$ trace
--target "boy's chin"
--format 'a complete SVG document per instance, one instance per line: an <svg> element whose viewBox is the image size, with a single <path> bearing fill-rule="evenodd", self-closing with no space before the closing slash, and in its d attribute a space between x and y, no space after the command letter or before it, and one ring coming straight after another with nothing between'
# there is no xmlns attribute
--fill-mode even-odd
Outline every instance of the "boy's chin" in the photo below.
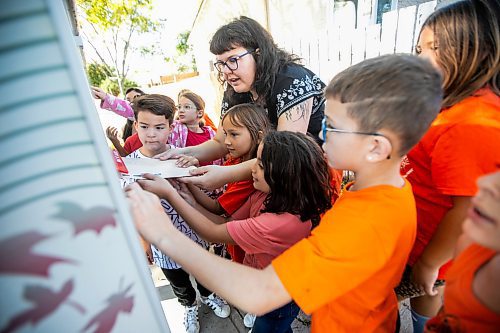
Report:
<svg viewBox="0 0 500 333"><path fill-rule="evenodd" d="M145 155L152 156L150 157L155 156L164 152L167 151L167 146L162 147L154 146L143 146L143 153L145 153Z"/></svg>

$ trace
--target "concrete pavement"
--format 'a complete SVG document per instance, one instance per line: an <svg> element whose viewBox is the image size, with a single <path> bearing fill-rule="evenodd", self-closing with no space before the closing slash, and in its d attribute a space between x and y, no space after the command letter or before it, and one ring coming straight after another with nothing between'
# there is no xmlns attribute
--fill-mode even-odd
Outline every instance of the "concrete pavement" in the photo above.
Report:
<svg viewBox="0 0 500 333"><path fill-rule="evenodd" d="M159 293L162 307L164 311L171 333L185 333L183 322L184 312L184 308L177 301L168 282L161 271L157 266L151 265L150 268L155 286ZM245 313L236 308L231 305L231 315L227 318L223 319L216 316L210 308L203 304L201 304L199 311L200 333L245 333L250 330L243 325L243 318ZM412 333L411 320L408 301L400 303L400 313L402 325L399 333ZM308 317L301 312L297 319L293 322L292 327L294 333L310 333L310 322Z"/></svg>

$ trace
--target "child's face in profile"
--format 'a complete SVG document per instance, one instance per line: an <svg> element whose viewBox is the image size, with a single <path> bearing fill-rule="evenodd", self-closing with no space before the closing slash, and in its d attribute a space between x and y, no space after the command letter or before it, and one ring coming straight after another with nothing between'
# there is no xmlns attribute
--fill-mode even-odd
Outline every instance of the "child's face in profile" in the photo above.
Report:
<svg viewBox="0 0 500 333"><path fill-rule="evenodd" d="M156 115L146 110L141 110L138 113L136 122L134 124L140 140L143 145L140 149L140 152L147 157L151 157L167 150L167 142L170 131L170 124L164 115Z"/></svg>
<svg viewBox="0 0 500 333"><path fill-rule="evenodd" d="M471 206L468 213L468 217L463 224L464 233L475 242L485 247L500 251L500 171L480 177L477 181L478 191L471 201Z"/></svg>
<svg viewBox="0 0 500 333"><path fill-rule="evenodd" d="M202 110L197 110L196 105L189 99L185 97L179 97L178 113L178 117L180 122L186 125L198 125L199 121L202 116L203 112Z"/></svg>
<svg viewBox="0 0 500 333"><path fill-rule="evenodd" d="M252 173L253 185L255 189L265 193L270 193L270 188L268 184L265 179L264 172L264 170L262 162L262 156L263 144L261 143L258 148L257 152L257 156L255 164L252 167Z"/></svg>
<svg viewBox="0 0 500 333"><path fill-rule="evenodd" d="M326 154L330 166L337 169L356 170L356 166L362 155L362 145L363 141L366 137L350 133L326 132L326 137L321 137L324 141L323 148ZM325 117L325 124L327 128L332 128L349 131L357 131L357 124L347 113L347 107L339 101L331 97L326 100Z"/></svg>
<svg viewBox="0 0 500 333"><path fill-rule="evenodd" d="M422 57L430 61L433 66L439 71L441 72L441 69L437 61L438 55L437 56L438 47L433 30L428 27L424 27L421 32L420 37L417 44L416 49L418 56Z"/></svg>
<svg viewBox="0 0 500 333"><path fill-rule="evenodd" d="M225 117L222 125L225 136L225 140L224 142L230 154L233 158L237 158L241 157L246 158L246 155L248 155L252 148L254 144L250 133L246 127L240 126L236 126L231 122L230 117Z"/></svg>

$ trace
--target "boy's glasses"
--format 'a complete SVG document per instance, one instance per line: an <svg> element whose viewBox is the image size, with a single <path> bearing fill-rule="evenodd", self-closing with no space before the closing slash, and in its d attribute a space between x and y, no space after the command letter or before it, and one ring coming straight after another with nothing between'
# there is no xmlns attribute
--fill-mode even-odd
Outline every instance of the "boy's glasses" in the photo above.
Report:
<svg viewBox="0 0 500 333"><path fill-rule="evenodd" d="M196 107L189 105L177 105L177 108L178 110L183 109L187 111L196 110Z"/></svg>
<svg viewBox="0 0 500 333"><path fill-rule="evenodd" d="M226 61L225 62L220 60L214 63L214 67L216 68L219 73L223 73L224 67L226 67L230 70L233 71L238 69L238 60L248 54L250 54L254 52L254 50L247 50L247 51L239 55L238 55L231 57Z"/></svg>
<svg viewBox="0 0 500 333"><path fill-rule="evenodd" d="M384 137L390 141L385 135L379 133L371 132L367 132L353 131L338 129L326 124L326 118L323 118L322 123L322 132L323 140L327 141L326 140L326 136L327 132L343 133L352 134L364 135L373 136L379 136Z"/></svg>

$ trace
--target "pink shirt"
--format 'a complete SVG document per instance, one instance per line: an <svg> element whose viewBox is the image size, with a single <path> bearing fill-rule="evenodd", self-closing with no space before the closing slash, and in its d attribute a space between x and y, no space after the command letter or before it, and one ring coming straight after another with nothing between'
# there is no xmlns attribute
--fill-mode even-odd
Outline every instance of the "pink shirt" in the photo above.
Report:
<svg viewBox="0 0 500 333"><path fill-rule="evenodd" d="M243 264L260 269L264 268L270 264L272 260L300 240L309 236L312 225L310 221L302 222L299 217L288 213L261 213L266 194L256 190L243 205L231 216L235 219L241 218L246 216L250 218L231 221L227 223L227 229L233 240L246 252Z"/></svg>

